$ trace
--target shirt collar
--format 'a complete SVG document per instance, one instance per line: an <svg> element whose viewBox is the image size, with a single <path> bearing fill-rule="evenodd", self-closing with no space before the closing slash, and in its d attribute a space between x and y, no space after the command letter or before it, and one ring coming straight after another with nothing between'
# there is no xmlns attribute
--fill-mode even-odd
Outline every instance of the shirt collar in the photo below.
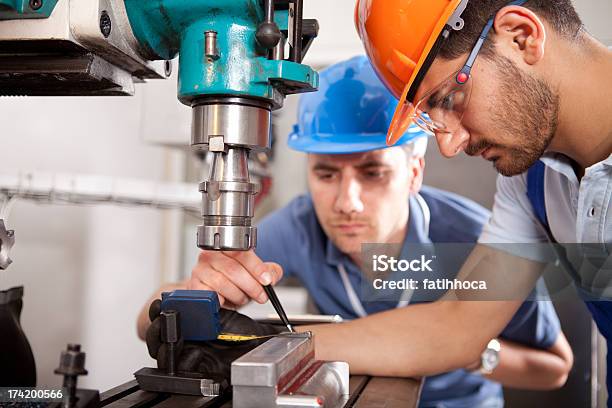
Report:
<svg viewBox="0 0 612 408"><path fill-rule="evenodd" d="M410 244L421 243L432 243L428 235L428 231L425 231L425 223L423 211L415 196L411 196L409 199L409 216L406 233L402 246L401 255L403 257L407 255ZM327 239L326 256L326 261L328 264L336 266L341 263L346 265L348 263L353 264L352 260L344 253L337 248L329 238Z"/></svg>
<svg viewBox="0 0 612 408"><path fill-rule="evenodd" d="M540 160L548 167L554 171L558 172L565 176L568 180L577 182L578 180L573 167L571 159L564 155L559 153L547 152L542 156Z"/></svg>
<svg viewBox="0 0 612 408"><path fill-rule="evenodd" d="M541 161L548 167L555 171L564 175L570 180L577 180L572 164L572 160L566 156L560 153L548 152L541 157ZM587 173L592 169L603 166L612 167L612 153L608 158L585 169Z"/></svg>

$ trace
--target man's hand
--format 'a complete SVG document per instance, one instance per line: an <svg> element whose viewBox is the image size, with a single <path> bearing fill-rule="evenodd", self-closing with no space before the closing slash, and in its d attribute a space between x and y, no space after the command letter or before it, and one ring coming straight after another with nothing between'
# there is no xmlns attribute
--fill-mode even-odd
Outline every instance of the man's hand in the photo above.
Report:
<svg viewBox="0 0 612 408"><path fill-rule="evenodd" d="M199 256L197 265L193 268L191 278L186 285L189 290L210 290L217 291L221 305L227 308L236 308L244 305L252 299L261 304L265 303L268 299L262 285L274 284L282 278L283 272L281 266L275 263L262 261L251 249L250 251L202 251Z"/></svg>
<svg viewBox="0 0 612 408"><path fill-rule="evenodd" d="M238 342L213 341L205 342L186 342L181 338L176 346L177 372L199 373L214 378L220 377L229 381L231 364L234 360L268 340L267 338ZM222 331L227 333L262 336L273 336L283 331L283 327L259 323L246 316L232 310L220 309L220 320ZM146 342L149 353L156 360L160 369L166 369L168 346L161 341L161 319L159 318L161 310L161 302L158 298L151 305L149 309L149 316L152 322L146 333Z"/></svg>

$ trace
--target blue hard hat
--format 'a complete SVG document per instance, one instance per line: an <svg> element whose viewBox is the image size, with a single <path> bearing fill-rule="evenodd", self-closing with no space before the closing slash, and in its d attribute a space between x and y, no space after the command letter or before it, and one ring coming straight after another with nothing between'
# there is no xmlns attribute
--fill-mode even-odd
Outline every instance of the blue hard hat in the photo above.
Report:
<svg viewBox="0 0 612 408"><path fill-rule="evenodd" d="M288 144L292 149L308 153L323 154L343 154L363 152L385 148L387 133L398 102L380 81L367 58L363 56L358 56L351 59L335 64L320 72L320 86L317 92L305 94L300 98L298 109L298 121L288 139ZM419 145L426 144L426 133L413 124L395 146L413 142L416 138L423 138Z"/></svg>

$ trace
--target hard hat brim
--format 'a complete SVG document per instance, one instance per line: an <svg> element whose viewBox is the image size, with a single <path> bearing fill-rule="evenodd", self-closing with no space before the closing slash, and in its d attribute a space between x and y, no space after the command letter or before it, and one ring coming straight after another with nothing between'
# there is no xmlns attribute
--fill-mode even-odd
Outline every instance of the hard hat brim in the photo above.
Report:
<svg viewBox="0 0 612 408"><path fill-rule="evenodd" d="M288 140L288 145L291 149L305 153L316 154L345 154L360 153L382 149L395 146L400 146L411 142L420 137L427 137L426 133L417 128L411 129L392 145L387 144L387 134L374 134L366 136L353 134L315 135L303 136L299 137L294 133L290 134ZM365 140L361 142L355 142L356 136Z"/></svg>
<svg viewBox="0 0 612 408"><path fill-rule="evenodd" d="M425 67L426 60L434 47L440 35L460 4L461 0L450 1L440 18L427 42L418 62L413 71L410 79L405 86L393 117L386 139L386 143L390 146L395 145L400 138L397 134L402 135L406 129L410 125L410 121L401 125L400 124L404 119L405 110L403 106L414 101L408 101L407 98L417 78L423 69L430 67ZM397 129L392 135L392 129ZM405 127L402 131L401 127Z"/></svg>

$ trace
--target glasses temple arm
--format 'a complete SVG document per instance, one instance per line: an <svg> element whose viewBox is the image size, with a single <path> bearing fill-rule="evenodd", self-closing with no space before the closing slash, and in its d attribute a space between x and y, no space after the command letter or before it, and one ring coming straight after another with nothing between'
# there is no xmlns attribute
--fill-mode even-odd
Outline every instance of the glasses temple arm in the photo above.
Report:
<svg viewBox="0 0 612 408"><path fill-rule="evenodd" d="M476 44L472 50L464 66L459 73L463 73L469 76L474 63L494 24L495 15L489 19L486 25L483 29ZM517 0L509 3L508 6L521 6L525 4L528 0Z"/></svg>

